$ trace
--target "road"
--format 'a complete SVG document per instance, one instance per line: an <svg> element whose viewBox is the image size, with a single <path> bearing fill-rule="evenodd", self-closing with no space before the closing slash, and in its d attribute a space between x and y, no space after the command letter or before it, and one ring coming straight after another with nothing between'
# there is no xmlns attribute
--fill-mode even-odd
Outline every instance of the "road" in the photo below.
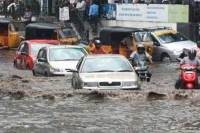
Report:
<svg viewBox="0 0 200 133"><path fill-rule="evenodd" d="M178 63L164 63L156 62L152 70L153 75L150 83L144 82L142 84L141 90L129 91L116 90L112 91L106 91L72 90L69 77L34 77L31 71L27 70L20 70L13 67L13 58L15 54L15 50L0 50L0 104L0 133L54 133L95 133L93 132L103 133L107 132L114 133L130 132L145 133L174 133L178 132L187 133L198 133L200 129L199 112L200 106L200 102L199 98L200 94L198 90L175 90L173 86L175 80L180 72L177 68Z"/></svg>

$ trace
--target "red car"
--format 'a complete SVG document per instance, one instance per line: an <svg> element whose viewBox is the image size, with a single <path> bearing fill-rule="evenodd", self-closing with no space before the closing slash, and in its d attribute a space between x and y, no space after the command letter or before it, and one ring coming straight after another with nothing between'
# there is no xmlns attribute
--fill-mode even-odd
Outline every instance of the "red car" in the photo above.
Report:
<svg viewBox="0 0 200 133"><path fill-rule="evenodd" d="M61 44L60 41L56 40L24 40L26 41L22 41L17 49L16 54L14 60L14 65L16 68L28 70L32 70L34 65L34 62L37 56L39 49L45 46L52 45L59 45Z"/></svg>

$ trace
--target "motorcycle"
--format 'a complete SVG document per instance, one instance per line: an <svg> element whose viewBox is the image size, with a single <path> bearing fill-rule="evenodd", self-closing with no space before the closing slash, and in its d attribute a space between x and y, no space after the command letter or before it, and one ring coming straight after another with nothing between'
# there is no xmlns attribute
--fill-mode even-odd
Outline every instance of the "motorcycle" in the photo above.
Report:
<svg viewBox="0 0 200 133"><path fill-rule="evenodd" d="M181 70L181 82L180 89L198 89L198 77L197 70L197 66L192 64L184 64L180 66Z"/></svg>
<svg viewBox="0 0 200 133"><path fill-rule="evenodd" d="M136 66L137 67L134 67L135 70L137 74L141 81L148 81L149 82L151 77L150 76L148 70L148 63L145 61L139 61Z"/></svg>

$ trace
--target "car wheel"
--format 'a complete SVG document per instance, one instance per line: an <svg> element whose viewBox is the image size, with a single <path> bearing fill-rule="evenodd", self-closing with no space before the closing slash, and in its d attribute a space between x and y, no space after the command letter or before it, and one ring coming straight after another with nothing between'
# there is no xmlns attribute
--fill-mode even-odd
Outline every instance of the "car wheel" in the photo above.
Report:
<svg viewBox="0 0 200 133"><path fill-rule="evenodd" d="M27 64L25 68L25 70L30 70L30 68L28 64Z"/></svg>
<svg viewBox="0 0 200 133"><path fill-rule="evenodd" d="M48 71L47 73L46 70L44 76L47 77L49 77Z"/></svg>
<svg viewBox="0 0 200 133"><path fill-rule="evenodd" d="M74 83L73 77L71 80L71 87L74 88L75 88Z"/></svg>
<svg viewBox="0 0 200 133"><path fill-rule="evenodd" d="M36 74L34 70L32 70L33 77L34 76L36 76Z"/></svg>
<svg viewBox="0 0 200 133"><path fill-rule="evenodd" d="M17 68L17 64L18 63L14 62L14 67Z"/></svg>
<svg viewBox="0 0 200 133"><path fill-rule="evenodd" d="M170 62L171 61L170 57L167 53L163 53L161 56L161 62Z"/></svg>

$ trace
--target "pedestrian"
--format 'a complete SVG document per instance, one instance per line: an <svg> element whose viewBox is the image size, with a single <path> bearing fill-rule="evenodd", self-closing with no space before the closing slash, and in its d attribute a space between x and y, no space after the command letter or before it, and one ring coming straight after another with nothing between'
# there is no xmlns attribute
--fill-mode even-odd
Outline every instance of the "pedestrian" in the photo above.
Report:
<svg viewBox="0 0 200 133"><path fill-rule="evenodd" d="M92 3L92 0L86 0L86 5L85 16L87 17L87 21L89 18L89 10Z"/></svg>
<svg viewBox="0 0 200 133"><path fill-rule="evenodd" d="M26 13L25 11L24 18L27 26L30 22L31 24L32 13L30 9L30 6L27 6L26 9Z"/></svg>
<svg viewBox="0 0 200 133"><path fill-rule="evenodd" d="M3 3L3 14L4 12L6 19L8 17L8 13L7 8L8 4L8 0L4 0Z"/></svg>
<svg viewBox="0 0 200 133"><path fill-rule="evenodd" d="M98 22L99 12L99 4L98 6L97 1L94 0L91 6L90 5L89 16L89 20L94 24L93 31L95 33L97 33Z"/></svg>
<svg viewBox="0 0 200 133"><path fill-rule="evenodd" d="M86 7L86 3L85 0L78 0L77 4L76 5L76 10L77 10L79 15L82 20L84 20Z"/></svg>

